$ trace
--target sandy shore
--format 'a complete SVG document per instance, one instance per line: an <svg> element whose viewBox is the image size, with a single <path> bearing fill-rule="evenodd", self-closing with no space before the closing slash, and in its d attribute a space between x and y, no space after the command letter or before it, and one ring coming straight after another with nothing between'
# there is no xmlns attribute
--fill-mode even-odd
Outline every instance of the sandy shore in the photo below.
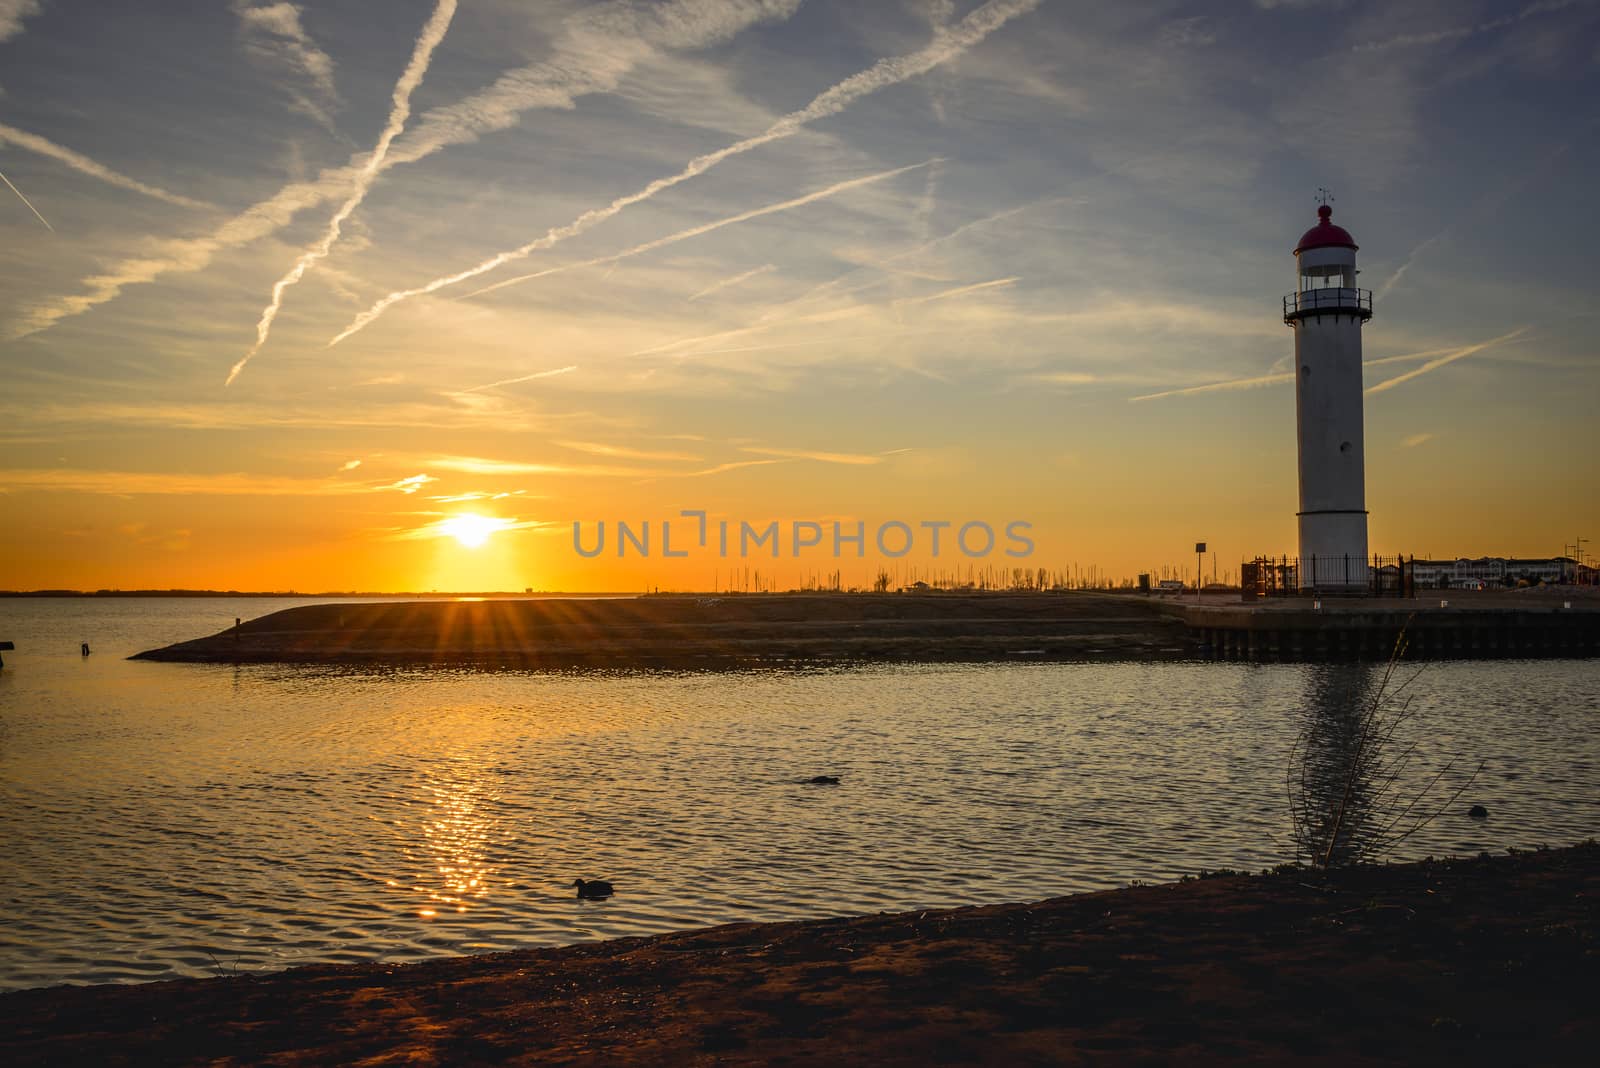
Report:
<svg viewBox="0 0 1600 1068"><path fill-rule="evenodd" d="M782 924L734 925L664 936L406 965L319 966L262 976L18 992L0 997L0 1061L11 1064L829 1064L1033 1063L1589 1064L1600 1037L1600 960L1595 939L1600 889L1600 848L1592 843L1562 850L1336 872L1217 877L1020 904Z"/></svg>
<svg viewBox="0 0 1600 1068"><path fill-rule="evenodd" d="M212 663L290 662L303 663L461 663L513 667L656 667L717 668L797 662L1103 660L1174 660L1195 655L1186 626L1148 598L1084 593L880 595L804 594L709 596L657 596L623 599L540 599L482 602L420 602L314 605L276 612L217 634L138 654L141 659Z"/></svg>

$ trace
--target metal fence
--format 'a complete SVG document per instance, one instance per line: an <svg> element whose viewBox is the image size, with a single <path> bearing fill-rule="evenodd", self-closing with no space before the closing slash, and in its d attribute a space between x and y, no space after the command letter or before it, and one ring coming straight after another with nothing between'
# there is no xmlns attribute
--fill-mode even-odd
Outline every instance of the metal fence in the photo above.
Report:
<svg viewBox="0 0 1600 1068"><path fill-rule="evenodd" d="M1397 556L1389 557L1313 556L1303 559L1296 557L1260 557L1241 563L1241 597L1247 601L1273 597L1316 596L1361 596L1416 597L1414 557Z"/></svg>

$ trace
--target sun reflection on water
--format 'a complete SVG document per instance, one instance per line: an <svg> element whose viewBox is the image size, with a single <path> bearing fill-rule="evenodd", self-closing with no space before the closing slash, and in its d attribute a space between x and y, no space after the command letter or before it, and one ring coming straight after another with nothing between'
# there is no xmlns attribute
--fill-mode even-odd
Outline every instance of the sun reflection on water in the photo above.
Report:
<svg viewBox="0 0 1600 1068"><path fill-rule="evenodd" d="M445 910L460 914L488 896L496 869L490 864L489 845L500 824L496 813L501 799L482 769L466 761L458 761L446 773L430 773L421 786L421 803L427 807L416 826L421 838L406 846L405 854L417 873L408 890L426 895L426 903L416 908L417 915L430 919Z"/></svg>

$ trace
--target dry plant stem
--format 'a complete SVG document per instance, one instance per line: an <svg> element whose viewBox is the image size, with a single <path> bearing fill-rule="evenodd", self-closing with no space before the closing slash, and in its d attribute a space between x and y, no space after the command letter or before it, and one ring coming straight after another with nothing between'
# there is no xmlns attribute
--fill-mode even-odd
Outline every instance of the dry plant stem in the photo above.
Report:
<svg viewBox="0 0 1600 1068"><path fill-rule="evenodd" d="M1371 735L1377 724L1377 719L1386 689L1403 650L1403 635L1397 639L1395 651L1392 655L1378 689L1360 722L1356 751L1348 769L1341 799L1335 813L1334 824L1322 862L1323 867L1330 866L1343 824L1358 772L1362 767Z"/></svg>
<svg viewBox="0 0 1600 1068"><path fill-rule="evenodd" d="M1480 763L1474 772L1450 798L1443 803L1433 812L1399 835L1381 840L1380 848L1388 849L1402 842L1429 824L1445 811L1449 809L1472 784L1486 765L1484 761ZM1441 777L1449 765L1440 772Z"/></svg>
<svg viewBox="0 0 1600 1068"><path fill-rule="evenodd" d="M1399 667L1408 645L1404 627L1370 698L1360 703L1354 722L1348 763L1339 768L1338 798L1324 803L1315 800L1312 731L1309 727L1293 742L1285 775L1293 833L1298 849L1304 849L1316 867L1369 861L1412 837L1449 809L1473 783L1484 768L1483 764L1440 804L1430 807L1429 799L1460 762L1450 759L1414 793L1401 794L1405 774L1417 767L1423 739L1404 741L1400 732L1415 720L1413 686L1425 668L1400 678Z"/></svg>

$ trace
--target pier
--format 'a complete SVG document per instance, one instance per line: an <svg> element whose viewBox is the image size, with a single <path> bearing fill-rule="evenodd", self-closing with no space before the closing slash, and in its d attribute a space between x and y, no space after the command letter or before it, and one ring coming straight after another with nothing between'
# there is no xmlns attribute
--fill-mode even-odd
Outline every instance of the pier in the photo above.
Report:
<svg viewBox="0 0 1600 1068"><path fill-rule="evenodd" d="M1313 600L1309 598L1263 603L1173 603L1164 607L1184 620L1200 655L1206 659L1278 662L1351 661L1387 661L1403 631L1408 659L1579 658L1600 654L1600 601L1544 598L1456 595L1430 599Z"/></svg>

